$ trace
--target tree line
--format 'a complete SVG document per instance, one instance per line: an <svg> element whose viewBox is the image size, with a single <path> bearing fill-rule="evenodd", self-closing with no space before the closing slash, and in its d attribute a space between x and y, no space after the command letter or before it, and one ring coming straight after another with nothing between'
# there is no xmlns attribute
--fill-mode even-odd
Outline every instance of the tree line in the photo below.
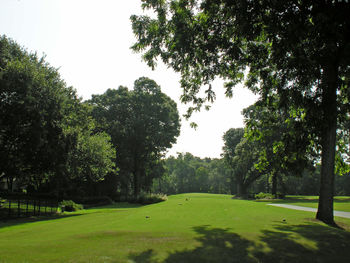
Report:
<svg viewBox="0 0 350 263"><path fill-rule="evenodd" d="M166 149L176 142L176 138L179 134L180 124L176 103L161 91L160 87L153 80L143 77L136 80L132 90L122 86L114 90L110 89L100 95L92 95L91 100L83 101L78 97L76 91L62 80L57 70L35 53L28 52L18 44L5 36L0 36L0 179L6 181L9 191L22 189L28 193L44 193L54 195L59 198L107 195L114 198L132 196L137 197L141 191L150 189L153 178L159 176L161 168L160 160Z"/></svg>
<svg viewBox="0 0 350 263"><path fill-rule="evenodd" d="M275 120L276 127L267 122L259 122L269 128L265 135L259 133L258 137L251 137L252 128L232 128L225 132L223 136L224 144L221 158L201 158L194 156L190 153L178 153L175 157L171 156L163 160L164 169L162 176L153 180L151 191L157 193L175 194L193 192L223 194L229 194L244 198L254 198L257 193L269 193L276 198L282 198L287 195L319 195L320 177L320 165L316 159L305 159L303 153L293 153L289 147L287 156L283 152L288 147L285 143L292 143L296 150L302 151L296 146L290 134L287 141L278 141L275 133L271 133L271 129L286 125L286 123ZM349 164L340 159L337 166L334 195L350 195L350 181ZM262 111L255 108L259 102L243 110L246 114L247 110L252 114L252 108L261 115ZM246 124L250 123L251 119L245 119ZM273 136L276 141L272 141L268 136ZM289 130L294 136L296 131ZM254 126L254 132L258 132ZM343 152L346 156L348 153Z"/></svg>

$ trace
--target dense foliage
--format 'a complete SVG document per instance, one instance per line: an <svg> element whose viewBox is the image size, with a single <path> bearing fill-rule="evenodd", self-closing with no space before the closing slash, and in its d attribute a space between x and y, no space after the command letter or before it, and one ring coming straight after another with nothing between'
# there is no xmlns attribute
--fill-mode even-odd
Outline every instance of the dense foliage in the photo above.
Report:
<svg viewBox="0 0 350 263"><path fill-rule="evenodd" d="M118 149L116 156L116 165L120 168L119 173L115 179L115 187L119 187L118 191L120 195L126 196L130 195L130 190L133 191L134 199L138 197L142 191L146 191L150 188L153 178L161 176L162 172L162 167L160 160L167 148L169 148L176 142L176 138L179 134L180 124L176 103L169 97L161 92L161 88L152 80L144 77L135 81L134 90L129 90L125 87L120 87L116 90L107 90L103 95L93 95L91 100L88 102L93 108L92 115L98 124L97 129L106 132L111 136L113 145ZM112 191L116 192L116 188Z"/></svg>
<svg viewBox="0 0 350 263"><path fill-rule="evenodd" d="M154 11L155 16L132 16L131 20L137 41L132 47L135 51L142 52L144 60L154 69L158 58L181 74L181 85L184 92L182 98L183 102L193 102L195 107L188 110L189 116L194 108L199 109L207 101L214 101L215 95L211 83L217 76L226 80L226 94L232 97L232 89L237 83L244 82L247 87L261 95L264 100L272 94L279 94L280 98L279 108L285 107L292 108L296 111L302 110L308 123L311 139L321 153L321 168L320 195L317 218L331 224L333 223L333 204L336 140L337 128L349 119L349 79L350 41L349 37L350 23L348 17L350 6L348 2L339 0L335 1L322 0L304 1L264 1L190 0L144 0L142 7ZM200 92L202 86L206 86L205 93Z"/></svg>
<svg viewBox="0 0 350 263"><path fill-rule="evenodd" d="M162 192L168 194L173 194L193 192L212 193L228 194L231 193L231 187L232 181L230 176L230 172L225 166L224 162L220 159L213 159L207 158L203 159L196 157L189 153L180 154L176 157L171 156L164 161L165 172L163 176L154 180L153 183L152 191L157 192Z"/></svg>
<svg viewBox="0 0 350 263"><path fill-rule="evenodd" d="M248 170L255 170L254 163L243 163L244 158L236 156L237 159L242 159L242 164L239 164L240 168L245 165L249 172L241 177L240 174L236 174L238 168L227 162L225 155L222 159L200 158L188 153L180 153L175 157L171 156L164 160L164 164L165 172L163 176L153 179L152 192L157 193L161 192L169 195L193 192L223 194L231 194L237 197L254 198L260 193L265 193L257 196L260 198L267 196L275 198L282 197L286 195L319 195L320 165L313 169L306 169L298 176L291 174L287 176L278 173L278 182L274 187L275 183L271 174L262 170L258 172L256 177L253 177L254 173ZM350 195L350 174L336 174L335 195ZM233 134L235 129L231 129L224 135ZM243 143L246 143L246 139L242 137ZM275 192L272 191L275 186ZM238 148L242 147L237 144ZM258 163L258 158L255 162Z"/></svg>
<svg viewBox="0 0 350 263"><path fill-rule="evenodd" d="M25 189L29 192L49 192L59 197L64 196L71 189L76 187L76 183L80 184L89 179L95 182L104 178L106 174L112 170L114 165L110 160L115 151L109 141L109 136L99 133L92 133L93 123L89 117L89 109L82 104L74 89L66 86L65 82L60 77L58 71L47 63L44 58L40 58L34 53L30 53L3 35L0 39L0 146L1 155L0 176L7 181L8 189L13 190L13 184L16 183L16 189ZM77 160L82 157L85 160ZM84 189L85 194L88 189Z"/></svg>
<svg viewBox="0 0 350 263"><path fill-rule="evenodd" d="M30 194L45 193L61 199L68 198L84 202L88 199L98 202L99 198L107 195L114 198L129 198L131 188L134 195L133 200L139 199L143 202L162 200L162 196L139 196L142 191L148 191L151 186L153 178L160 177L164 170L161 159L166 150L175 142L180 130L180 123L176 103L163 93L160 88L154 81L147 78L136 79L133 91L121 86L118 90L107 90L103 95L93 95L90 101L82 102L72 87L67 87L56 69L50 66L44 58L40 58L34 53L30 53L4 35L0 39L0 180L6 180L8 191L24 191Z"/></svg>

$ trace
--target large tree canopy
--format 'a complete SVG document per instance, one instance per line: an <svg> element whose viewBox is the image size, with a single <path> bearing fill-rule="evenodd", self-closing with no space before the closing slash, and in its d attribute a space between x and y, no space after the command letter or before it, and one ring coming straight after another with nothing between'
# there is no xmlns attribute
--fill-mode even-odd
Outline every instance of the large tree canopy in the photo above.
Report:
<svg viewBox="0 0 350 263"><path fill-rule="evenodd" d="M36 54L29 53L11 40L2 35L0 39L0 164L0 176L2 173L8 178L24 179L28 175L40 175L53 172L64 163L72 141L64 132L67 122L66 118L70 108L79 102L74 90L66 87L57 70L53 68L42 58L38 58Z"/></svg>
<svg viewBox="0 0 350 263"><path fill-rule="evenodd" d="M164 153L169 148L175 143L180 131L180 122L176 104L172 99L162 92L160 88L153 80L143 77L135 81L134 90L129 90L125 87L120 87L116 90L107 90L103 95L93 95L89 102L94 108L92 114L102 130L106 131L112 137L112 142L117 149L117 153L116 160L121 174L129 178L129 174L133 174L133 187L135 198L139 195L142 186L150 186L152 182L152 172L157 165L157 162Z"/></svg>
<svg viewBox="0 0 350 263"><path fill-rule="evenodd" d="M143 58L151 67L155 67L158 58L181 74L181 85L183 89L182 102L191 102L199 108L206 102L216 98L210 82L218 76L226 80L226 94L232 97L232 88L238 83L244 81L247 86L264 97L272 92L277 93L281 96L281 105L292 105L297 109L302 108L313 127L312 134L322 150L321 188L317 218L329 223L334 223L333 214L334 162L337 124L349 116L349 97L350 23L348 16L350 9L348 1L333 0L293 1L203 0L143 0L143 8L154 10L156 17L142 16L132 16L131 20L137 41L133 46L133 50L144 53ZM205 98L198 95L203 85L207 86ZM194 109L189 108L189 114Z"/></svg>
<svg viewBox="0 0 350 263"><path fill-rule="evenodd" d="M113 171L114 163L111 159L115 157L115 151L110 142L110 137L102 133L93 134L94 124L91 117L89 106L82 104L73 87L67 87L65 83L61 78L57 70L49 65L44 58L40 58L34 53L30 53L13 41L4 36L0 36L0 177L6 178L9 184L9 190L12 190L12 183L15 179L18 186L24 186L29 191L40 191L55 192L60 198L64 193L73 195L77 195L77 185L85 181L95 182L103 179L107 173ZM68 193L73 187L75 192Z"/></svg>

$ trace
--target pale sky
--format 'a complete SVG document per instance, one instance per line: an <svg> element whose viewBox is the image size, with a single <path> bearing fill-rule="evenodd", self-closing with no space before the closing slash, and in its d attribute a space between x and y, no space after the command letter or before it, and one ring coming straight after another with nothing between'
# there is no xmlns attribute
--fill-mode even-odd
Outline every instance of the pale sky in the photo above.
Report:
<svg viewBox="0 0 350 263"><path fill-rule="evenodd" d="M182 91L179 84L179 75L163 65L159 65L153 72L141 59L141 55L132 52L129 47L135 42L129 18L132 14L142 14L141 0L0 0L0 35L4 34L11 38L30 51L37 51L39 55L45 54L47 62L59 69L60 74L69 86L73 86L84 100L89 99L92 94L101 94L109 88L116 88L121 85L132 88L135 80L143 76L153 79L161 86L163 92L177 102L179 111L181 115L185 113L187 106L178 101ZM196 156L217 158L221 155L223 145L222 136L229 128L243 127L242 109L252 104L257 98L247 88L238 87L234 88L234 97L230 99L225 98L222 82L218 80L213 83L217 98L209 113L203 109L200 113L195 113L189 121L182 119L181 135L177 138L177 143L169 151L168 155L174 155L178 152L189 152ZM189 124L193 121L199 125L195 131Z"/></svg>

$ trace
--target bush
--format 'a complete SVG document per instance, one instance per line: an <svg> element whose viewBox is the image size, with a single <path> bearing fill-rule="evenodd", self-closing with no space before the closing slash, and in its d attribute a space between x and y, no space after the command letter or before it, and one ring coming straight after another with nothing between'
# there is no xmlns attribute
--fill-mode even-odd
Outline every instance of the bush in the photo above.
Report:
<svg viewBox="0 0 350 263"><path fill-rule="evenodd" d="M83 205L75 203L74 201L70 200L63 200L63 201L59 203L59 205L61 209L62 212L66 211L71 212L81 210L83 209Z"/></svg>
<svg viewBox="0 0 350 263"><path fill-rule="evenodd" d="M274 196L272 194L268 193L266 193L260 192L259 194L255 194L255 199L274 199Z"/></svg>
<svg viewBox="0 0 350 263"><path fill-rule="evenodd" d="M94 197L76 198L71 198L76 202L83 204L85 208L100 206L109 205L114 203L112 199L110 197L106 196L100 196L98 197Z"/></svg>
<svg viewBox="0 0 350 263"><path fill-rule="evenodd" d="M144 205L149 204L157 203L168 200L167 199L167 195L166 194L162 194L158 193L160 194L142 194L136 199L130 200L130 202L132 202L142 204Z"/></svg>

